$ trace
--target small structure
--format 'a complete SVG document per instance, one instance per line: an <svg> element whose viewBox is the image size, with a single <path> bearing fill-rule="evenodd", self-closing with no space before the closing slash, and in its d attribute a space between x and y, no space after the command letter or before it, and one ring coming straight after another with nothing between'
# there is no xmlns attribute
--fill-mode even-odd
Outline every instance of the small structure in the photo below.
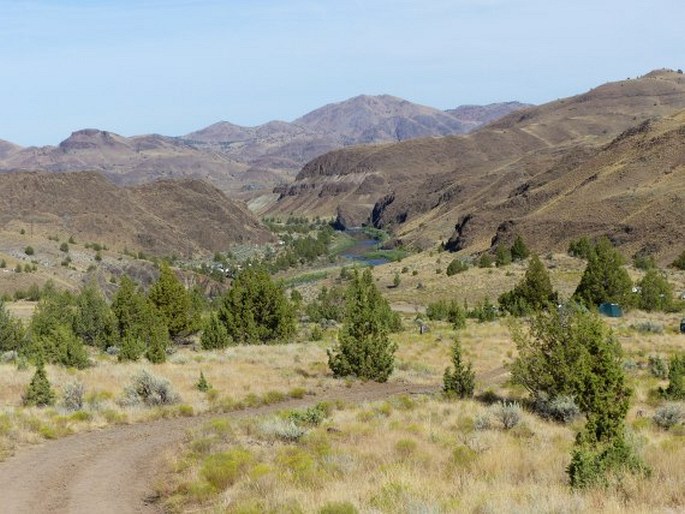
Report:
<svg viewBox="0 0 685 514"><path fill-rule="evenodd" d="M430 330L429 326L423 323L422 322L419 326L419 334L423 335L424 334L428 333Z"/></svg>
<svg viewBox="0 0 685 514"><path fill-rule="evenodd" d="M599 312L603 315L609 317L622 317L623 313L621 308L619 304L613 303L603 303L599 305Z"/></svg>

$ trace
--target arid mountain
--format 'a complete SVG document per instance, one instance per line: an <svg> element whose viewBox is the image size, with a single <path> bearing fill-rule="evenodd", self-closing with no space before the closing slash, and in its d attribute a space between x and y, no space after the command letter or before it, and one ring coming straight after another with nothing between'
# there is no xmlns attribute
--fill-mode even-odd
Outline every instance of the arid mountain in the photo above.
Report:
<svg viewBox="0 0 685 514"><path fill-rule="evenodd" d="M440 136L466 132L479 123L477 115L464 123L457 117L439 110L414 104L398 98L385 96L359 96L346 101L322 107L292 122L274 121L255 127L242 127L226 122L220 122L182 137L168 137L154 134L127 138L110 132L94 129L78 130L57 146L23 148L0 140L0 170L77 171L99 171L119 185L140 184L163 178L203 178L229 194L258 189L270 190L275 185L290 181L306 162L328 151L350 145L404 140L417 137ZM501 114L518 108L520 104L510 103L497 110Z"/></svg>
<svg viewBox="0 0 685 514"><path fill-rule="evenodd" d="M683 221L684 210L682 156L674 151L676 135L669 136L660 151L674 160L658 164L643 143L633 145L631 156L651 172L631 173L633 193L625 189L613 173L602 189L563 188L558 181L564 179L578 185L598 171L598 164L609 158L610 143L621 134L632 134L646 120L675 117L649 130L668 131L664 126L678 125L685 102L685 79L682 74L662 69L637 79L603 85L586 93L513 113L471 134L339 150L316 158L303 167L294 184L276 189L281 198L269 212L304 212L321 215L341 214L350 225L368 221L377 226L391 229L406 242L428 247L451 236L450 249L487 250L496 234L505 239L517 231L530 236L533 247L539 250L563 248L571 237L608 233L632 251L641 250L654 235L638 227L665 227ZM647 200L657 185L647 178L662 173L661 165L673 170L667 181L675 208L666 210L667 200ZM666 235L652 251L665 259L676 251L677 240ZM662 210L658 217L640 219L640 212L656 216L657 204ZM614 153L613 168L625 165ZM533 219L544 233L532 229L533 223ZM562 217L561 205L571 210ZM534 203L529 199L532 189L536 194ZM569 222L577 215L578 223ZM585 177L573 182L573 177Z"/></svg>
<svg viewBox="0 0 685 514"><path fill-rule="evenodd" d="M503 102L501 103L495 103L484 105L463 105L454 109L450 109L445 112L453 116L465 124L470 126L470 131L503 117L512 112L534 106L531 104L527 104L519 102Z"/></svg>
<svg viewBox="0 0 685 514"><path fill-rule="evenodd" d="M30 225L36 232L68 234L80 241L98 241L120 251L126 248L158 255L202 255L225 250L235 243L260 243L270 240L270 234L244 206L228 198L219 190L203 181L186 179L163 181L132 187L118 187L96 172L67 173L9 172L0 174L0 226L7 228L24 228Z"/></svg>

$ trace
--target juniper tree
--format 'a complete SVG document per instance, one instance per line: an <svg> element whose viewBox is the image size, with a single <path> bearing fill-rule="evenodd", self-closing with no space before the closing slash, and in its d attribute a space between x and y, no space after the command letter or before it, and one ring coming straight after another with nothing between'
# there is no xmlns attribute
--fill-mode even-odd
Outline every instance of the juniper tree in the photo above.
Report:
<svg viewBox="0 0 685 514"><path fill-rule="evenodd" d="M545 267L540 260L537 255L533 255L529 263L524 279L518 284L511 291L503 293L498 300L500 306L511 314L517 316L523 316L546 308L551 305L555 305L558 300L556 292L553 289L549 275Z"/></svg>
<svg viewBox="0 0 685 514"><path fill-rule="evenodd" d="M216 313L212 313L206 323L200 338L201 347L205 350L221 349L230 345L232 341L224 324L219 319Z"/></svg>
<svg viewBox="0 0 685 514"><path fill-rule="evenodd" d="M199 313L194 309L191 294L183 285L167 263L163 262L160 268L160 275L158 279L151 287L148 294L149 299L159 312L165 323L172 338L176 338L190 333L198 324L197 317Z"/></svg>
<svg viewBox="0 0 685 514"><path fill-rule="evenodd" d="M0 299L0 351L16 351L20 349L24 338L23 327L20 321L13 318L7 309L2 299Z"/></svg>
<svg viewBox="0 0 685 514"><path fill-rule="evenodd" d="M664 311L672 304L673 288L669 283L664 273L656 269L649 269L643 278L638 282L639 290L639 296L638 305L640 309L647 311Z"/></svg>
<svg viewBox="0 0 685 514"><path fill-rule="evenodd" d="M87 344L103 350L118 343L116 317L99 289L94 282L89 282L80 292L76 299L77 311L74 320L74 332Z"/></svg>
<svg viewBox="0 0 685 514"><path fill-rule="evenodd" d="M55 404L55 396L45 371L43 361L39 359L36 366L36 370L29 385L28 386L23 397L23 404L26 406L36 406L41 407Z"/></svg>
<svg viewBox="0 0 685 514"><path fill-rule="evenodd" d="M512 259L514 261L522 260L527 258L529 256L530 252L525 243L520 235L517 235L513 244L510 250Z"/></svg>
<svg viewBox="0 0 685 514"><path fill-rule="evenodd" d="M339 333L337 346L327 351L329 366L336 377L353 376L366 380L385 382L393 371L394 365L394 354L398 346L389 340L388 336L391 312L388 304L376 287L370 269L366 268L362 274L356 269L346 291L346 304L344 320Z"/></svg>
<svg viewBox="0 0 685 514"><path fill-rule="evenodd" d="M224 324L230 337L237 343L244 344L265 344L273 342L283 342L295 332L295 321L293 308L286 296L283 286L273 281L267 271L261 267L251 267L241 272L235 279L230 290L222 297L218 315L219 320Z"/></svg>
<svg viewBox="0 0 685 514"><path fill-rule="evenodd" d="M594 251L589 255L588 262L580 282L575 291L573 297L589 306L595 306L605 302L625 304L630 304L630 298L632 282L627 272L623 266L623 259L621 255L611 244L607 238L603 238L596 245Z"/></svg>
<svg viewBox="0 0 685 514"><path fill-rule="evenodd" d="M443 391L449 396L453 395L463 399L473 396L475 385L475 372L473 371L471 362L465 363L462 358L462 350L459 341L455 338L452 348L452 354L451 359L453 368L447 367L443 376Z"/></svg>

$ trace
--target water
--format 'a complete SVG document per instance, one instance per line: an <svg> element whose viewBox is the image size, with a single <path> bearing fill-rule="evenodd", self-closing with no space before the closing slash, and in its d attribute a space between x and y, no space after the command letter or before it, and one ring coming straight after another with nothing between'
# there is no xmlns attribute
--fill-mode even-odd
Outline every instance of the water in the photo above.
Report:
<svg viewBox="0 0 685 514"><path fill-rule="evenodd" d="M388 263L389 259L381 257L371 257L367 255L374 252L378 249L378 241L368 238L363 232L351 231L346 232L355 239L355 243L340 254L343 258L349 259L364 266L376 266Z"/></svg>

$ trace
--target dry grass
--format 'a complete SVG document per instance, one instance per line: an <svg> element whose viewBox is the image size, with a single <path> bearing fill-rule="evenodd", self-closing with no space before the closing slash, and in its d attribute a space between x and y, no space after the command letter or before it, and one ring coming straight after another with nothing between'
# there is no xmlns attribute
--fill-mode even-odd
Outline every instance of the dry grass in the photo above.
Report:
<svg viewBox="0 0 685 514"><path fill-rule="evenodd" d="M650 425L640 430L641 453L654 472L650 480L626 479L612 488L578 493L570 490L565 472L576 427L562 426L544 421L526 412L520 424L508 431L498 427L479 430L474 427L475 419L488 413L488 406L472 401L451 402L435 397L400 397L388 402L340 406L322 426L312 429L297 442L279 442L260 431L260 420L208 425L191 437L184 451L172 460L173 479L159 487L171 511L226 512L317 512L327 504L349 502L360 512L498 512L675 512L685 507L685 447L682 436L667 434ZM239 447L249 453L249 463L228 487L209 487L203 473L209 456L232 451Z"/></svg>

